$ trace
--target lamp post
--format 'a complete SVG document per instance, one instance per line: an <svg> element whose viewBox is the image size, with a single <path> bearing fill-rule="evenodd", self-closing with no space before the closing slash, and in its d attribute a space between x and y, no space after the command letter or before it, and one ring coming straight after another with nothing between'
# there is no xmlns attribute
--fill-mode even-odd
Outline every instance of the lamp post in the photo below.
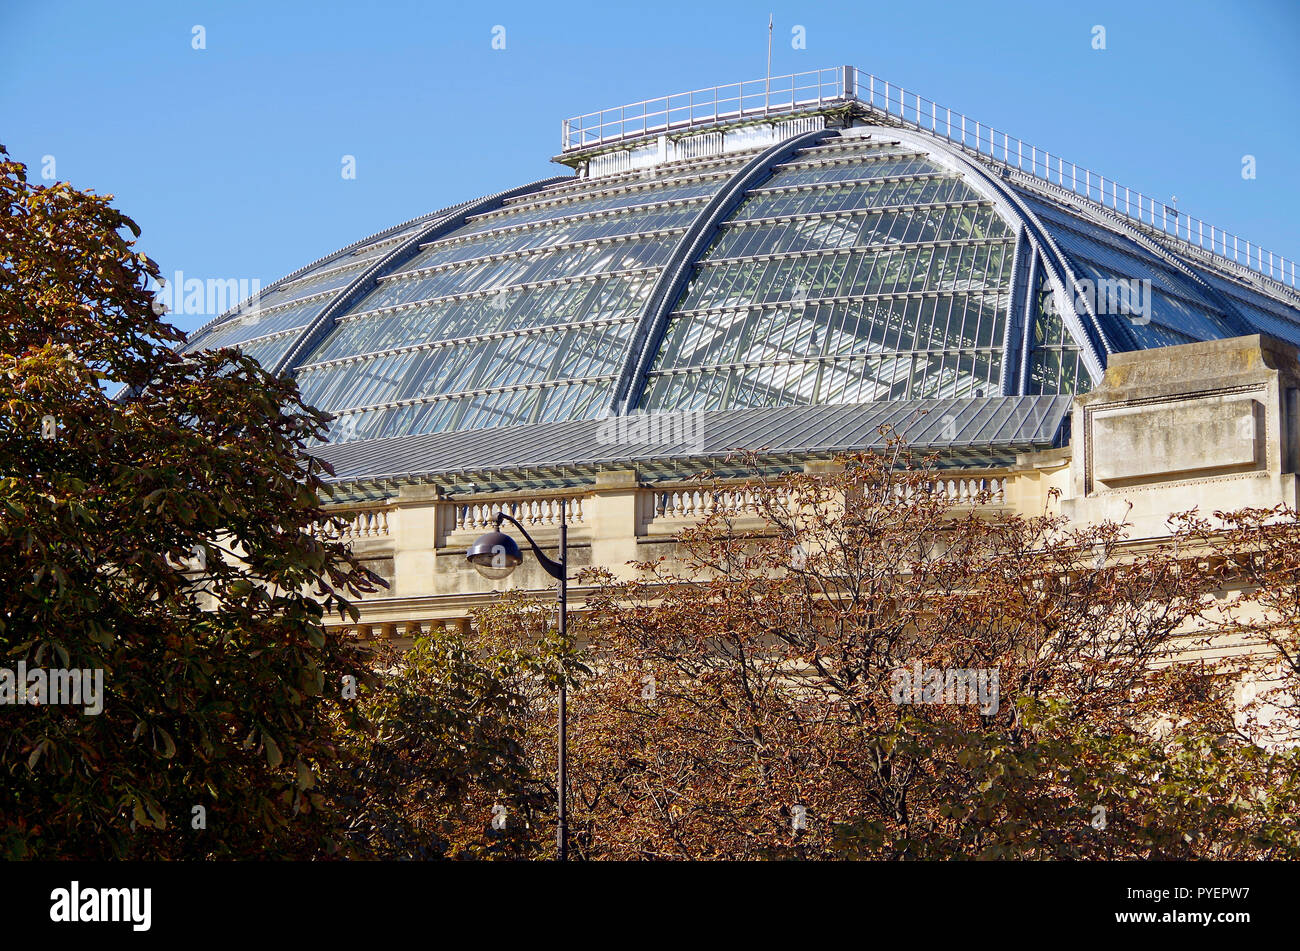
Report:
<svg viewBox="0 0 1300 951"><path fill-rule="evenodd" d="M466 557L481 575L497 581L511 574L524 560L517 542L500 530L502 521L509 521L523 534L544 570L558 581L559 630L562 649L567 649L567 535L566 500L559 499L559 562L547 557L519 521L502 510L496 514L494 530L483 535L467 550ZM559 861L567 861L567 692L565 675L561 669L558 691L558 742L557 849Z"/></svg>

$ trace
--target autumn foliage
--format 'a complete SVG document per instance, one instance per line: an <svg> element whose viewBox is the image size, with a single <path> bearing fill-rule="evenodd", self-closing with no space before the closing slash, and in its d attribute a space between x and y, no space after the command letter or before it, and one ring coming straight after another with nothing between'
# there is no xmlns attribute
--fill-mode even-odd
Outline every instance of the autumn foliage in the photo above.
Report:
<svg viewBox="0 0 1300 951"><path fill-rule="evenodd" d="M969 859L1297 857L1297 754L1247 729L1234 688L1245 669L1189 660L1249 613L1244 607L1264 597L1293 612L1269 637L1293 645L1299 545L1272 559L1269 585L1248 585L1235 552L1264 546L1262 516L1229 534L1194 516L1183 517L1168 544L1138 549L1115 524L1073 529L1054 516L1009 516L986 504L955 506L936 488L940 474L896 445L891 453L850 458L840 473L791 475L728 488L752 501L751 515L716 513L680 535L674 556L637 566L632 581L599 571L577 628L584 673L575 675L571 701L572 847L590 859ZM537 774L553 769L552 709L539 702L528 730ZM996 672L997 699L947 692L934 675ZM900 672L923 672L912 694L900 689ZM1224 614L1224 593L1236 583L1238 612ZM1283 695L1294 695L1294 647L1290 681L1275 681ZM538 851L546 855L551 826L538 829ZM482 636L501 635L497 615Z"/></svg>
<svg viewBox="0 0 1300 951"><path fill-rule="evenodd" d="M32 184L0 148L0 663L102 670L106 696L101 714L45 704L0 704L0 855L9 858L547 858L555 855L555 687L570 685L571 848L576 859L1299 858L1300 528L1291 512L1186 513L1162 544L1135 544L1121 524L1074 527L1049 514L1014 516L985 499L954 505L933 459L912 459L901 443L821 472L771 476L725 487L747 501L679 532L670 557L587 572L566 643L556 636L553 609L523 595L504 595L463 632L433 631L403 655L368 652L324 623L356 616L350 602L375 586L344 545L324 534L327 469L307 451L329 418L300 402L296 387L233 350L178 355L183 335L153 312L154 263L133 249L137 227L100 196ZM1222 661L1224 640L1262 648Z"/></svg>

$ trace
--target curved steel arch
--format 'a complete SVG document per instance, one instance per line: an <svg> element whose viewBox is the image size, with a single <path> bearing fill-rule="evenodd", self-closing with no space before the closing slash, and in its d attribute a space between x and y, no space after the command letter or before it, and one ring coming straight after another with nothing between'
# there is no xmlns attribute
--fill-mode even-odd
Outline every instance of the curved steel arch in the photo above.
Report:
<svg viewBox="0 0 1300 951"><path fill-rule="evenodd" d="M407 227L413 222L428 218L437 219L462 207L465 203L460 203L426 215L421 215L375 233L328 254L302 267L258 290L258 296L274 291L326 265L339 260L356 249L380 240ZM250 297L204 324L187 336L186 346L196 342L204 335L237 316L254 297Z"/></svg>
<svg viewBox="0 0 1300 951"><path fill-rule="evenodd" d="M1080 348L1083 361L1094 384L1100 383L1105 367L1105 356L1117 349L1094 312L1086 295L1081 294L1074 271L1039 218L1018 196L987 169L944 141L921 132L885 126L865 126L869 134L890 138L924 151L936 163L960 174L978 192L993 203L995 208L1018 233L1023 229L1027 237L1025 250L1036 267L1040 266L1054 289L1062 322ZM1019 365L1014 374L1004 372L1003 395L1022 395L1025 387L1023 368L1027 362L1027 348L1022 346L1014 353ZM1026 307L1032 287L1019 284L1021 273L1035 269L1018 267L1012 271L1008 324L1014 319L1015 300L1025 294Z"/></svg>
<svg viewBox="0 0 1300 951"><path fill-rule="evenodd" d="M558 176L541 180L455 206L382 257L341 289L336 295L301 332L299 337L274 366L273 373L281 374L295 367L298 361L318 345L335 325L336 318L377 284L379 278L415 255L423 244L442 237L464 224L468 217L494 210L509 199L559 183L572 180L572 176Z"/></svg>
<svg viewBox="0 0 1300 951"><path fill-rule="evenodd" d="M460 203L426 215L421 215L377 232L327 254L274 281L265 288L259 288L258 292L218 315L189 334L180 348L186 348L201 341L205 336L218 329L240 314L249 302L259 296L276 290L328 264L338 261L356 249L380 240L407 227L413 222L428 218L439 220L467 203ZM114 395L115 399L127 398L138 394L138 388L124 387ZM279 367L283 360L279 360L275 366ZM299 332L306 331L310 323Z"/></svg>
<svg viewBox="0 0 1300 951"><path fill-rule="evenodd" d="M822 139L840 135L836 129L819 129L797 135L770 146L739 169L704 207L678 242L660 274L637 320L623 361L616 376L606 415L624 415L631 412L640 399L648 370L657 354L670 315L700 255L713 239L721 222L727 218L751 187L770 174L772 166L784 160L797 151Z"/></svg>
<svg viewBox="0 0 1300 951"><path fill-rule="evenodd" d="M1127 217L1051 184L1035 180L1023 187L1043 191L1050 195L1058 193L1069 201L1069 208L1099 227L1119 232L1175 270L1189 281L1204 295L1219 307L1225 320L1243 335L1250 335L1259 332L1228 297L1208 282L1185 260L1174 250L1166 247L1134 226Z"/></svg>
<svg viewBox="0 0 1300 951"><path fill-rule="evenodd" d="M1028 268L1023 287L1023 304L1025 319L1020 329L1020 339L1017 343L1017 349L1015 369L1016 376L1014 381L1009 381L1007 385L1013 387L1015 393L1026 394L1029 388L1029 377L1032 325L1028 317L1034 305L1033 297L1041 258L1035 249L1029 256Z"/></svg>
<svg viewBox="0 0 1300 951"><path fill-rule="evenodd" d="M988 201L1017 234L1007 312L1007 336L1003 340L1004 360L1000 389L1003 395L1024 395L1027 346L1022 342L1027 325L1033 282L1040 268L1054 289L1063 323L1080 348L1084 364L1094 384L1100 382L1105 366L1105 356L1116 349L1077 284L1077 276L1041 221L1016 195L982 167L942 141L921 133L889 126L866 125L839 132L820 130L780 142L748 163L708 205L675 250L642 313L607 411L617 415L631 412L641 398L647 375L658 352L669 316L698 259L720 225L749 190L775 165L793 152L829 134L840 134L847 138L871 137L910 146L927 155L935 164L958 175Z"/></svg>
<svg viewBox="0 0 1300 951"><path fill-rule="evenodd" d="M1032 287L1037 251L1031 244L1026 227L1022 225L1017 230L1011 269L1011 285L1003 338L1003 358L1000 371L999 392L1003 395L1018 395L1023 393L1024 384L1021 369L1027 362L1024 353L1025 329L1027 325L1030 302L1029 291Z"/></svg>

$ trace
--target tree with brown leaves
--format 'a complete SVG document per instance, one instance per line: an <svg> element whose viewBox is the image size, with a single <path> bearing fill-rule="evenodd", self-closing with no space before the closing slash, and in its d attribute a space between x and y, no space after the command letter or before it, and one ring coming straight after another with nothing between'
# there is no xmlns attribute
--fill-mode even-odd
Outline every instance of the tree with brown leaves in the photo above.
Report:
<svg viewBox="0 0 1300 951"><path fill-rule="evenodd" d="M1300 856L1300 836L1290 819L1297 804L1296 755L1263 746L1237 728L1224 672L1166 662L1224 627L1206 612L1223 580L1200 526L1185 523L1164 546L1132 547L1119 524L1073 527L1048 514L1023 518L983 504L957 506L942 490L943 473L896 445L889 453L852 458L838 473L790 475L723 487L703 478L700 491L727 492L732 501L678 538L676 556L638 565L631 580L594 571L599 587L576 626L590 674L578 677L570 717L574 848L579 857L631 859L874 858L1130 858ZM539 765L547 762L550 723L540 710L529 731Z"/></svg>

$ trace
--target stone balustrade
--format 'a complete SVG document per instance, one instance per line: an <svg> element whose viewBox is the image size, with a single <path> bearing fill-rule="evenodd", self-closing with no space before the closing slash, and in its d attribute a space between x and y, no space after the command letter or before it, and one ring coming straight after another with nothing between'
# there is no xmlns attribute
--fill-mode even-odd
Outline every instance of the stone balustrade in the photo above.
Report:
<svg viewBox="0 0 1300 951"><path fill-rule="evenodd" d="M452 532L484 532L494 527L497 514L503 510L528 528L541 527L558 527L561 521L561 510L563 502L565 524L571 527L584 523L584 497L581 493L556 497L527 496L512 498L496 498L479 502L448 501L442 504L446 507L448 530Z"/></svg>

